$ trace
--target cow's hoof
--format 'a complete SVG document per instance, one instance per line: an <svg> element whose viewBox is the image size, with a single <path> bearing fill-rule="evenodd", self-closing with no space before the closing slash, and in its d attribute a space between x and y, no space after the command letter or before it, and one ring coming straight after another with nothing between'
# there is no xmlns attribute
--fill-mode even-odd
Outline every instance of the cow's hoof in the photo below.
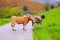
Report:
<svg viewBox="0 0 60 40"><path fill-rule="evenodd" d="M23 28L24 31L27 31L25 30L27 29Z"/></svg>
<svg viewBox="0 0 60 40"><path fill-rule="evenodd" d="M25 31L27 30L23 28L24 32Z"/></svg>
<svg viewBox="0 0 60 40"><path fill-rule="evenodd" d="M34 30L34 27L32 27L32 30Z"/></svg>
<svg viewBox="0 0 60 40"><path fill-rule="evenodd" d="M31 29L34 31L36 29Z"/></svg>
<svg viewBox="0 0 60 40"><path fill-rule="evenodd" d="M15 31L17 30L13 29L11 30Z"/></svg>
<svg viewBox="0 0 60 40"><path fill-rule="evenodd" d="M26 29L22 29L25 31L26 31Z"/></svg>

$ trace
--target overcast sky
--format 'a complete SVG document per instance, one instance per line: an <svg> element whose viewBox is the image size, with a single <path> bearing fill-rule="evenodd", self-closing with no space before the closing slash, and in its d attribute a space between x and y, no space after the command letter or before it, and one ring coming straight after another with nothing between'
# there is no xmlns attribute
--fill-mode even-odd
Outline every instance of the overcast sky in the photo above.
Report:
<svg viewBox="0 0 60 40"><path fill-rule="evenodd" d="M60 0L33 0L33 1L38 2L46 3L48 1L48 3L58 6L57 5L56 1L59 1L60 3Z"/></svg>
<svg viewBox="0 0 60 40"><path fill-rule="evenodd" d="M39 2L43 2L44 3L48 1L50 3L55 3L55 1L60 1L60 0L35 0L33 1Z"/></svg>

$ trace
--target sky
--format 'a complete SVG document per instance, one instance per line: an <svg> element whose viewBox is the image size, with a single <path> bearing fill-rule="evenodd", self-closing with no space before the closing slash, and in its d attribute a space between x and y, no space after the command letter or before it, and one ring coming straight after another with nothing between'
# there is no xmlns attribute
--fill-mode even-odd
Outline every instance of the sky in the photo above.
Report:
<svg viewBox="0 0 60 40"><path fill-rule="evenodd" d="M48 1L50 3L55 3L56 1L60 1L60 0L35 0L33 1L39 2L43 2L44 3Z"/></svg>
<svg viewBox="0 0 60 40"><path fill-rule="evenodd" d="M48 3L52 4L57 5L56 1L60 1L60 0L33 0L33 1L38 2L46 3L48 1Z"/></svg>

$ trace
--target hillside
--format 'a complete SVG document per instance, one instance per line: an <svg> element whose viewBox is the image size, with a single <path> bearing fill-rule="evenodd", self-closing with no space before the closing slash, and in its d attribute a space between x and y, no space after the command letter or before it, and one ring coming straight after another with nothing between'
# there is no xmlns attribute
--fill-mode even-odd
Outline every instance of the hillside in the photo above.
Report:
<svg viewBox="0 0 60 40"><path fill-rule="evenodd" d="M3 9L7 7L19 7L21 10L23 6L26 5L29 7L29 10L36 11L40 11L44 10L44 6L45 7L43 3L38 3L26 0L0 0L0 9Z"/></svg>
<svg viewBox="0 0 60 40"><path fill-rule="evenodd" d="M47 18L43 19L42 24L42 28L41 29L37 29L38 25L35 25L34 36L34 40L60 40L60 7L59 7L57 8L56 8L47 12L44 13L46 17ZM37 37L37 35L38 35L38 36Z"/></svg>

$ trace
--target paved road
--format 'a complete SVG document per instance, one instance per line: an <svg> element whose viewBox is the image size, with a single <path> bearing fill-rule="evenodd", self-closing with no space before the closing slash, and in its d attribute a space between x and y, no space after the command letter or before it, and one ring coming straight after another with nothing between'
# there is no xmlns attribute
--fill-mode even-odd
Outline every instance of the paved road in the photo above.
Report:
<svg viewBox="0 0 60 40"><path fill-rule="evenodd" d="M31 23L32 25L31 20L26 26L26 31L24 31L22 30L23 26L22 24L18 25L15 25L17 31L12 31L11 28L10 24L11 25L10 23L5 25L1 27L0 28L0 40L33 40L32 29L31 30L32 26Z"/></svg>

